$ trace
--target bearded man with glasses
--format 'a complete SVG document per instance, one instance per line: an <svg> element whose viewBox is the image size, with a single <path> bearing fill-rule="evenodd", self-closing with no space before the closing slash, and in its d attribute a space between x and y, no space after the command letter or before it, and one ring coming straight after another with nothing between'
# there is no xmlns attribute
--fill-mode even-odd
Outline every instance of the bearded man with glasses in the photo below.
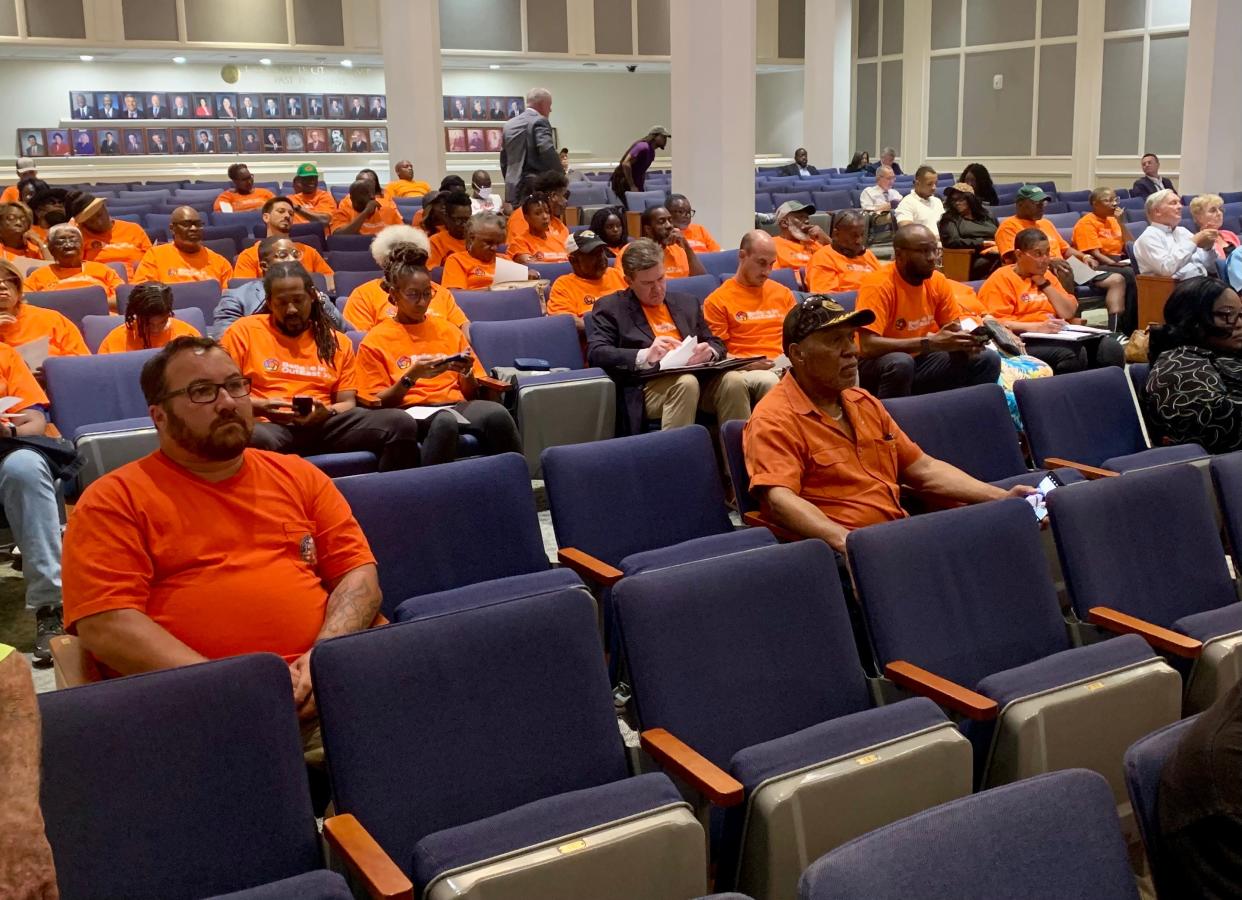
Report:
<svg viewBox="0 0 1242 900"><path fill-rule="evenodd" d="M381 606L374 557L345 500L327 476L302 458L248 448L254 425L250 381L218 343L203 337L177 337L144 365L140 383L159 437L158 450L90 484L70 519L63 560L66 595L65 624L107 673L131 674L252 652L274 652L286 660L308 757L319 743L309 661L311 647L323 639L367 628Z"/></svg>

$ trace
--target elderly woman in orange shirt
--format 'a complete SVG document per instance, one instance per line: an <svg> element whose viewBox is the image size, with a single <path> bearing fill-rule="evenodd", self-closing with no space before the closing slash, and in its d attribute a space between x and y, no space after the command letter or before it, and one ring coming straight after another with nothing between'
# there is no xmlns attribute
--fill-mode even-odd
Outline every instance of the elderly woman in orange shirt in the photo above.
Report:
<svg viewBox="0 0 1242 900"><path fill-rule="evenodd" d="M32 230L33 214L25 204L20 202L0 203L0 257L11 259L16 257L51 260L52 256L45 241L36 231Z"/></svg>
<svg viewBox="0 0 1242 900"><path fill-rule="evenodd" d="M66 223L51 226L48 236L48 245L54 260L52 264L31 271L25 281L25 290L32 292L70 290L99 285L105 292L110 308L115 312L117 287L124 282L121 276L106 264L84 259L84 243L82 233L77 226Z"/></svg>

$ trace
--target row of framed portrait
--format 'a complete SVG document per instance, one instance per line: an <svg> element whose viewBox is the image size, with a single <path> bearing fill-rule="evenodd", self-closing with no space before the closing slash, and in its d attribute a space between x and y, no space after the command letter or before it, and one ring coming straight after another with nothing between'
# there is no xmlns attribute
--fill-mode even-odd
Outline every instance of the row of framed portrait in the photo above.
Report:
<svg viewBox="0 0 1242 900"><path fill-rule="evenodd" d="M443 100L444 108L444 121L450 122L505 121L521 114L525 108L524 99L519 97L477 96L445 96Z"/></svg>
<svg viewBox="0 0 1242 900"><path fill-rule="evenodd" d="M185 92L89 91L71 91L69 95L71 120L196 119L258 120L272 119L387 120L386 95Z"/></svg>
<svg viewBox="0 0 1242 900"><path fill-rule="evenodd" d="M363 126L257 127L217 127L196 126L179 128L145 127L104 127L53 129L18 129L18 156L41 157L77 157L262 153L360 153L388 151L388 128Z"/></svg>

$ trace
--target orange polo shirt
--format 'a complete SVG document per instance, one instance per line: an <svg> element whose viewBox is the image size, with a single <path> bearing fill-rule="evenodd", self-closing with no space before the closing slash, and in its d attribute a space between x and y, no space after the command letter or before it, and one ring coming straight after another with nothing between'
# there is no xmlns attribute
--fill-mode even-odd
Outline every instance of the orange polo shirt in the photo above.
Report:
<svg viewBox="0 0 1242 900"><path fill-rule="evenodd" d="M0 243L0 257L7 259L21 258L38 259L44 259L41 251L36 245L31 242L26 242L24 250L19 252Z"/></svg>
<svg viewBox="0 0 1242 900"><path fill-rule="evenodd" d="M220 344L234 359L242 373L252 379L252 395L260 399L289 399L299 396L309 396L325 405L335 402L341 393L356 390L353 344L343 333L333 331L338 349L333 359L327 363L319 357L314 336L309 328L297 337L289 336L273 327L269 313L241 317L235 321L220 338Z"/></svg>
<svg viewBox="0 0 1242 900"><path fill-rule="evenodd" d="M397 179L387 184L384 191L388 199L405 198L418 198L429 192L431 188L430 184L424 181Z"/></svg>
<svg viewBox="0 0 1242 900"><path fill-rule="evenodd" d="M506 226L506 242L510 244L529 231L523 211L518 206L509 217ZM552 217L548 227L548 234L557 236L563 243L567 241L570 233L568 227L558 217Z"/></svg>
<svg viewBox="0 0 1242 900"><path fill-rule="evenodd" d="M705 298L703 306L703 315L713 334L724 342L729 355L737 357L762 356L773 359L782 354L782 330L784 318L796 302L792 292L785 286L769 278L759 287L744 286L732 277Z"/></svg>
<svg viewBox="0 0 1242 900"><path fill-rule="evenodd" d="M91 355L77 326L65 316L54 310L33 306L25 301L18 306L15 323L0 326L0 341L13 347L17 347L46 336L49 340L49 356Z"/></svg>
<svg viewBox="0 0 1242 900"><path fill-rule="evenodd" d="M310 212L332 215L337 211L337 204L330 191L319 189L312 195L308 196L300 192L289 195L289 199L293 205Z"/></svg>
<svg viewBox="0 0 1242 900"><path fill-rule="evenodd" d="M358 234L375 234L391 225L402 224L403 221L394 201L381 196L377 198L378 208L360 227ZM351 223L357 214L350 199L347 195L341 202L333 213L329 225L329 229L332 233Z"/></svg>
<svg viewBox="0 0 1242 900"><path fill-rule="evenodd" d="M1040 288L1036 287L1032 280L1017 273L1013 265L1002 267L994 272L981 287L979 297L989 313L1004 322L1042 323L1053 317L1058 317L1055 307Z"/></svg>
<svg viewBox="0 0 1242 900"><path fill-rule="evenodd" d="M259 265L259 243L255 243L241 252L238 256L233 267L233 278L261 278L262 274ZM310 272L331 276L334 271L319 252L313 247L295 241L295 246L302 252L301 264Z"/></svg>
<svg viewBox="0 0 1242 900"><path fill-rule="evenodd" d="M902 278L894 264L865 276L860 285L856 309L871 309L876 315L875 322L861 327L881 337L899 339L920 338L937 331L942 327L961 318L962 313L956 302L948 279L937 270L920 286L911 285Z"/></svg>
<svg viewBox="0 0 1242 900"><path fill-rule="evenodd" d="M776 246L777 254L776 268L800 269L807 266L816 252L822 245L815 241L810 240L801 243L776 235L773 239Z"/></svg>
<svg viewBox="0 0 1242 900"><path fill-rule="evenodd" d="M560 276L552 284L547 305L547 315L566 314L581 317L592 310L595 303L603 297L615 292L625 290L627 286L623 273L616 267L609 267L599 280L589 280L572 273Z"/></svg>
<svg viewBox="0 0 1242 900"><path fill-rule="evenodd" d="M470 351L470 346L461 330L442 318L428 316L420 324L404 325L391 318L381 321L367 333L359 348L357 365L359 396L365 400L376 401L379 394L390 387L408 372L416 356L445 356ZM416 380L406 393L402 403L403 407L422 405L443 405L456 403L465 399L458 373L447 371L433 377ZM476 357L473 366L476 375L486 374Z"/></svg>
<svg viewBox="0 0 1242 900"><path fill-rule="evenodd" d="M692 222L682 233L687 242L696 254L707 252L716 252L720 250L720 246L705 227L697 223Z"/></svg>
<svg viewBox="0 0 1242 900"><path fill-rule="evenodd" d="M565 242L550 230L541 239L528 230L507 245L507 253L514 257L523 254L533 257L531 263L546 262L568 262L568 257Z"/></svg>
<svg viewBox="0 0 1242 900"><path fill-rule="evenodd" d="M687 254L680 245L675 244L664 247L664 265L666 278L680 278L689 276L690 272Z"/></svg>
<svg viewBox="0 0 1242 900"><path fill-rule="evenodd" d="M494 260L487 264L471 256L468 252L462 251L453 254L445 260L441 284L446 287L470 290L486 290L490 288L494 278L496 265ZM511 258L508 254L497 254L498 257Z"/></svg>
<svg viewBox="0 0 1242 900"><path fill-rule="evenodd" d="M217 281L222 291L227 289L229 279L233 277L233 269L228 260L206 247L200 247L196 253L185 253L172 243L155 245L145 254L135 271L133 282L158 281L167 284L200 281Z"/></svg>
<svg viewBox="0 0 1242 900"><path fill-rule="evenodd" d="M1072 241L1075 247L1084 253L1093 250L1098 250L1115 259L1124 258L1124 235L1122 224L1114 217L1101 218L1090 211L1076 223L1072 233Z"/></svg>
<svg viewBox="0 0 1242 900"><path fill-rule="evenodd" d="M120 262L125 266L128 278L132 279L136 268L145 254L153 246L145 231L137 224L127 221L113 219L111 228L106 233L95 233L80 227L83 235L85 259L101 263Z"/></svg>
<svg viewBox="0 0 1242 900"><path fill-rule="evenodd" d="M269 189L255 187L249 194L241 194L233 190L226 190L219 194L213 204L213 210L218 211L224 211L224 205L228 204L233 212L240 212L261 209L274 195Z"/></svg>
<svg viewBox="0 0 1242 900"><path fill-rule="evenodd" d="M365 332L370 330L378 323L395 317L397 311L383 285L382 276L358 286L350 295L343 312L344 319L356 329ZM456 302L450 290L433 282L432 286L434 293L426 311L426 316L443 318L458 328L468 325L469 321Z"/></svg>
<svg viewBox="0 0 1242 900"><path fill-rule="evenodd" d="M901 474L924 455L922 450L902 431L879 400L860 388L848 388L840 394L842 408L856 434L852 441L839 423L814 406L790 372L756 405L743 433L743 448L752 490L783 486L817 507L832 521L850 530L908 516L900 503Z"/></svg>
<svg viewBox="0 0 1242 900"><path fill-rule="evenodd" d="M210 483L192 474L157 451L112 472L90 485L74 508L64 540L65 625L72 632L83 618L116 609L137 609L203 656L218 658L253 652L274 652L290 663L312 647L323 625L330 584L358 567L375 563L367 542L342 495L323 471L296 456L246 448L240 470L225 481Z"/></svg>
<svg viewBox="0 0 1242 900"><path fill-rule="evenodd" d="M672 319L671 314L666 303L662 303L655 307L640 304L649 326L655 339L666 336L679 341L685 339Z"/></svg>
<svg viewBox="0 0 1242 900"><path fill-rule="evenodd" d="M63 267L55 263L32 270L25 280L24 291L31 292L69 290L93 286L100 286L106 291L110 307L116 308L116 288L125 282L113 269L102 263L84 260L81 267Z"/></svg>
<svg viewBox="0 0 1242 900"><path fill-rule="evenodd" d="M130 327L123 323L112 330L105 338L96 352L98 355L149 349L143 347L141 339ZM187 322L176 318L171 318L167 329L151 338L150 348L161 348L173 339L184 336L200 336L200 332Z"/></svg>
<svg viewBox="0 0 1242 900"><path fill-rule="evenodd" d="M807 271L808 286L810 291L818 293L832 293L856 291L867 274L879 270L883 265L869 249L858 257L849 257L839 252L830 244L821 246L812 256Z"/></svg>
<svg viewBox="0 0 1242 900"><path fill-rule="evenodd" d="M443 266L446 259L454 253L466 251L465 239L454 238L446 229L441 229L430 237L430 253L428 263L429 267Z"/></svg>
<svg viewBox="0 0 1242 900"><path fill-rule="evenodd" d="M1016 235L1027 228L1037 228L1045 234L1049 241L1049 253L1055 259L1064 259L1068 254L1069 246L1060 235L1055 226L1046 218L1035 220L1020 219L1016 216L1011 216L1000 223L995 238L997 250L1002 256L1013 251Z"/></svg>

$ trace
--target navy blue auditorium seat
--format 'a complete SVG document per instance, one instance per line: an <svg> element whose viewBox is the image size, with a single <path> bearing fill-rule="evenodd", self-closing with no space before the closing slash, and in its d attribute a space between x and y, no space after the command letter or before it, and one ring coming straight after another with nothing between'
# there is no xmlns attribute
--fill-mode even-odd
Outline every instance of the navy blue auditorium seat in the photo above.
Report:
<svg viewBox="0 0 1242 900"><path fill-rule="evenodd" d="M379 272L380 268L368 250L361 249L347 250L336 250L330 249L326 252L325 260L334 271L341 272L351 271L366 272Z"/></svg>
<svg viewBox="0 0 1242 900"><path fill-rule="evenodd" d="M1138 740L1127 751L1124 761L1127 785L1136 823L1142 839L1152 878L1158 896L1177 896L1179 889L1166 868L1163 836L1158 813L1159 789L1163 768L1197 719L1192 717L1165 727Z"/></svg>
<svg viewBox="0 0 1242 900"><path fill-rule="evenodd" d="M109 309L107 295L103 288L97 285L63 290L24 293L22 298L33 306L54 310L62 314L81 329L84 317L94 315L108 316Z"/></svg>
<svg viewBox="0 0 1242 900"><path fill-rule="evenodd" d="M175 283L167 285L173 292L173 309L198 308L207 322L213 321L214 310L221 296L220 284L214 280ZM130 293L138 284L126 284L117 288L117 309L123 313L127 305Z"/></svg>
<svg viewBox="0 0 1242 900"><path fill-rule="evenodd" d="M328 236L326 242L328 252L365 252L370 256L369 249L374 236L367 234L346 234L336 233Z"/></svg>
<svg viewBox="0 0 1242 900"><path fill-rule="evenodd" d="M720 277L730 273L736 272L738 265L738 249L729 249L698 254L697 257L703 265L707 273Z"/></svg>
<svg viewBox="0 0 1242 900"><path fill-rule="evenodd" d="M85 342L92 353L96 353L100 345L110 332L120 325L124 324L124 317L120 315L90 315L83 318L82 331ZM200 334L206 334L206 327L201 310L197 306L175 312L176 318L196 328Z"/></svg>
<svg viewBox="0 0 1242 900"><path fill-rule="evenodd" d="M541 317L543 313L543 306L536 288L531 286L501 291L470 291L458 289L452 289L453 296L465 315L472 323L476 321L505 321Z"/></svg>

